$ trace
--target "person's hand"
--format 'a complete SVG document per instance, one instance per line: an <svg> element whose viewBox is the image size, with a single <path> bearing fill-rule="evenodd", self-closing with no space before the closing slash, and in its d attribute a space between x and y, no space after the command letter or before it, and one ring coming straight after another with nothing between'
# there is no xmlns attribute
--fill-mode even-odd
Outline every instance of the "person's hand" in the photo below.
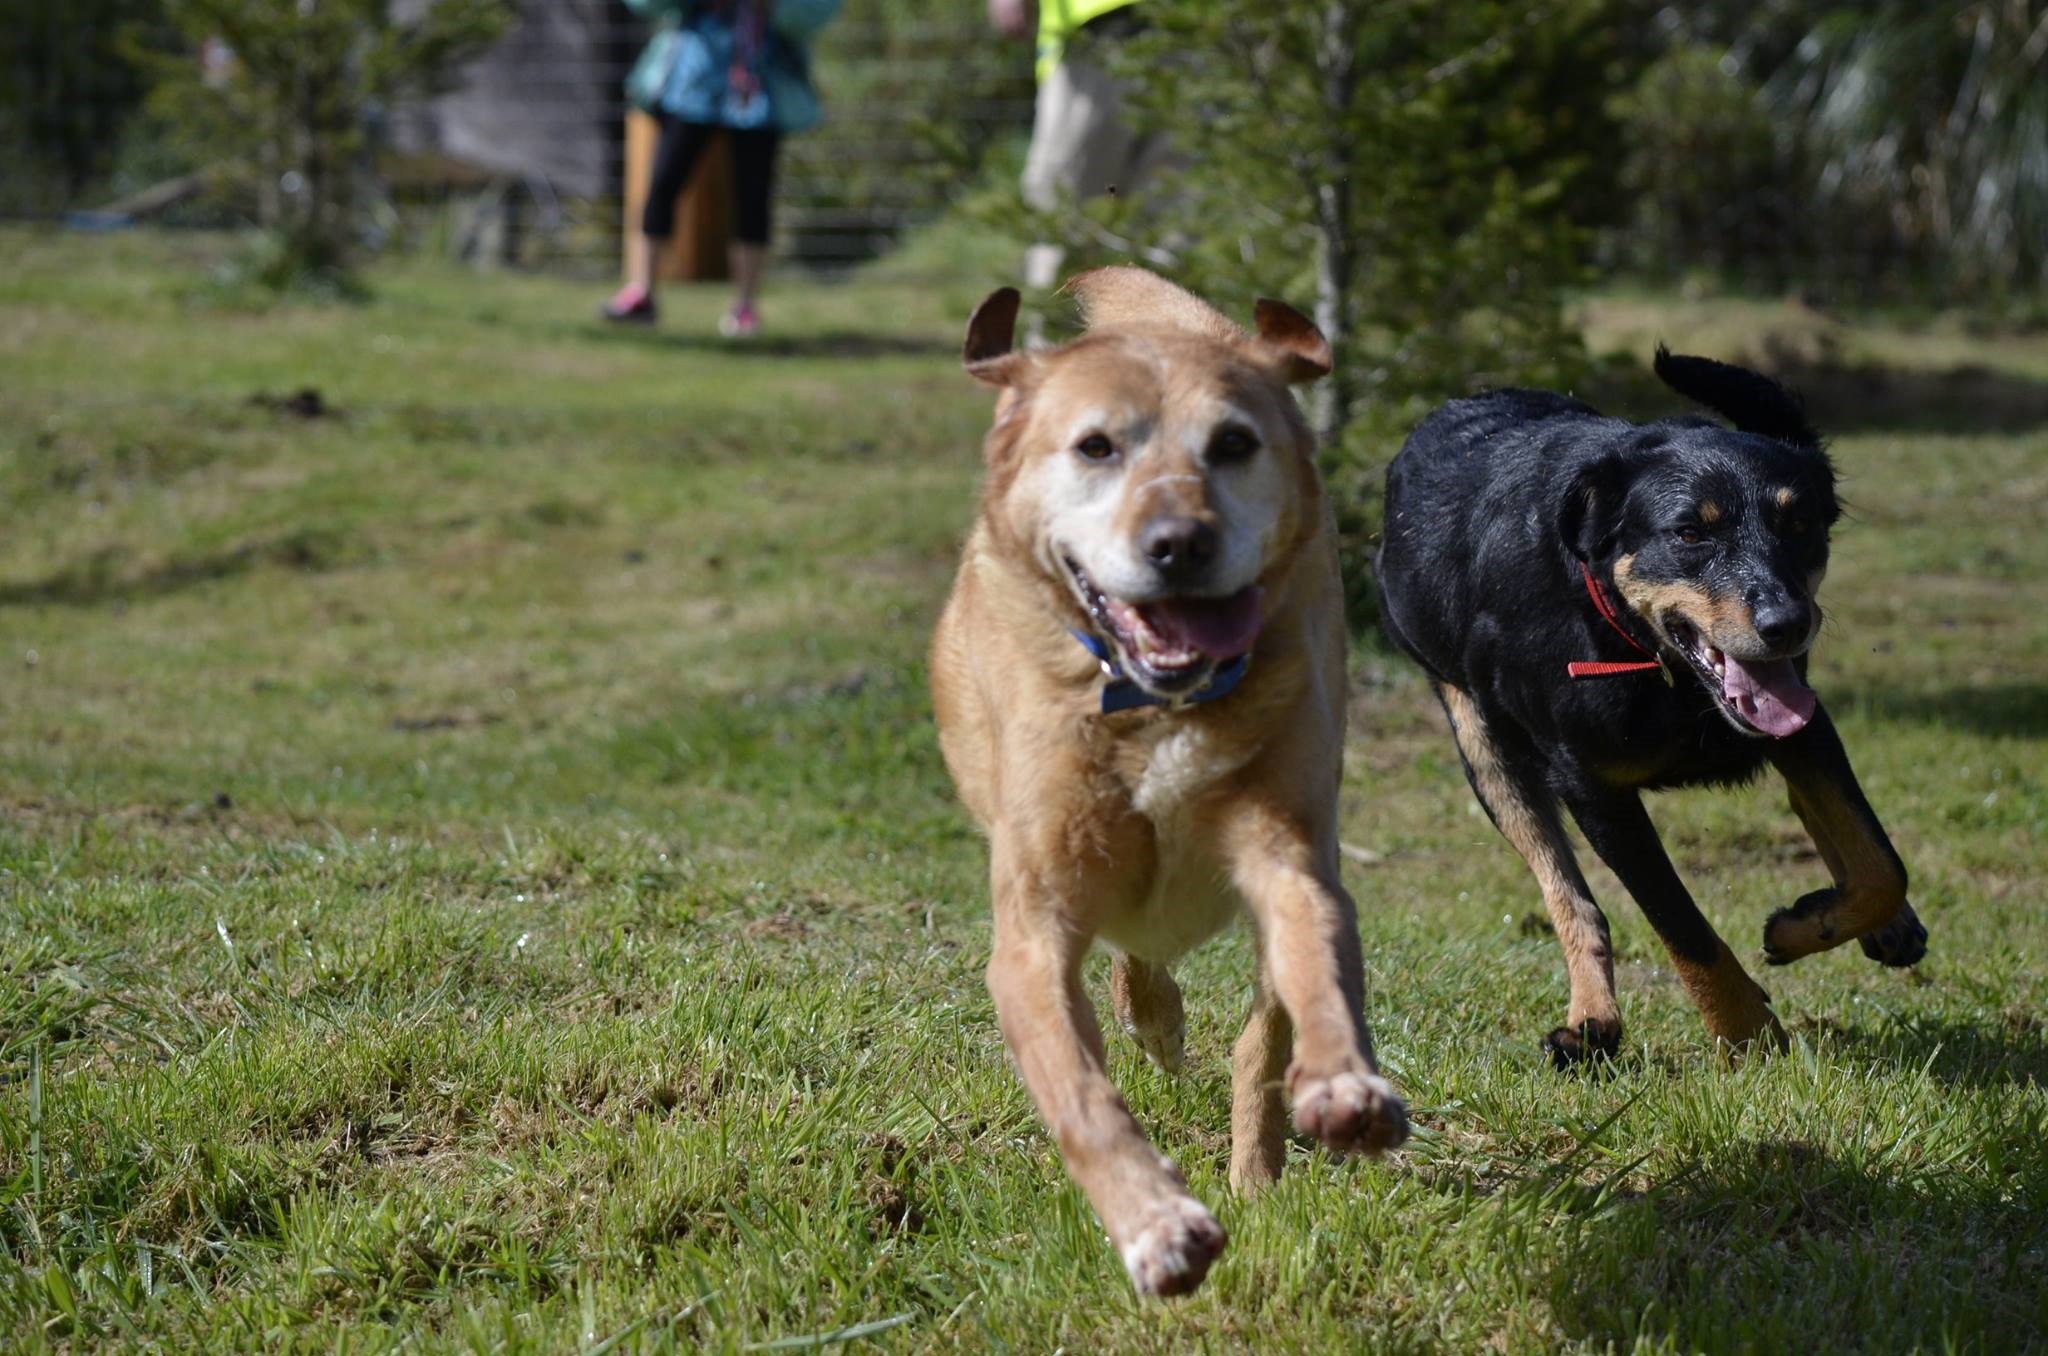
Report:
<svg viewBox="0 0 2048 1356"><path fill-rule="evenodd" d="M1019 38L1029 36L1032 16L1030 0L988 0L989 22L1003 36Z"/></svg>

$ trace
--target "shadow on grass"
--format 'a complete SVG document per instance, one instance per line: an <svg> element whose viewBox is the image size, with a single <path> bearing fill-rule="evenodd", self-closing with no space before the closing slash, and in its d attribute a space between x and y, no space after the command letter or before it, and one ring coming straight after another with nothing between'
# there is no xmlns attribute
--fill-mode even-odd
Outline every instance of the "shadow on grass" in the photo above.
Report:
<svg viewBox="0 0 2048 1356"><path fill-rule="evenodd" d="M2013 434L2048 427L2048 383L1977 365L1938 370L1905 368L1875 363L1847 365L1826 362L1792 361L1770 364L1773 376L1801 393L1815 422L1823 431L1840 434L1881 431Z"/></svg>
<svg viewBox="0 0 2048 1356"><path fill-rule="evenodd" d="M0 607L49 605L88 607L164 596L249 571L265 564L312 573L334 568L350 558L349 542L338 532L316 527L293 531L273 539L247 543L219 551L167 560L139 571L127 570L127 554L119 549L102 550L38 579L0 583Z"/></svg>
<svg viewBox="0 0 2048 1356"><path fill-rule="evenodd" d="M596 332L613 341L675 352L739 357L862 360L891 357L959 357L959 342L925 337L848 331L758 336L744 340L731 340L709 334L667 333L655 330L606 326Z"/></svg>
<svg viewBox="0 0 2048 1356"><path fill-rule="evenodd" d="M1857 1063L1905 1075L1921 1071L1947 1085L1965 1087L2048 1086L2048 1031L2037 1016L2015 1009L2001 1017L1966 1023L1931 1017L1918 1017L1878 1027L1826 1027L1826 1035ZM2048 1146L2044 1146L2043 1170L2048 1170Z"/></svg>
<svg viewBox="0 0 2048 1356"><path fill-rule="evenodd" d="M1875 686L1850 687L1829 705L1887 720L1944 727L1981 735L2030 737L2048 735L2048 682L2014 682L1928 691L1918 691Z"/></svg>
<svg viewBox="0 0 2048 1356"><path fill-rule="evenodd" d="M1801 1140L1740 1142L1641 1197L1617 1199L1561 1222L1545 1285L1558 1326L1575 1341L1626 1350L1641 1346L1691 1351L2010 1350L2023 1333L2038 1333L2048 1308L2038 1273L2044 1232L2037 1213L2044 1193L2041 1148L2017 1124L1997 1136L2007 1172L1990 1165L1971 1173L1909 1159L1893 1165L1877 1144L1868 1163L1849 1161Z"/></svg>
<svg viewBox="0 0 2048 1356"><path fill-rule="evenodd" d="M1979 365L1934 369L1849 361L1828 355L1794 351L1765 338L1761 353L1725 355L1731 360L1755 367L1800 394L1815 425L1827 436L1872 432L2015 434L2048 428L2048 382ZM1630 355L1606 363L1584 393L1597 408L1644 421L1683 412L1690 407ZM1670 340L1674 351L1687 351L1681 337Z"/></svg>

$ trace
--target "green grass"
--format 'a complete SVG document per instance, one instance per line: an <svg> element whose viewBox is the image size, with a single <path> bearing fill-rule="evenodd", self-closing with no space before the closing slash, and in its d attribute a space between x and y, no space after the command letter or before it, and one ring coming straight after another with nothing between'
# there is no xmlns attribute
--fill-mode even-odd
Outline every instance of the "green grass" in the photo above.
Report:
<svg viewBox="0 0 2048 1356"><path fill-rule="evenodd" d="M1835 445L1853 515L1839 533L1818 682L1903 856L1933 950L1915 973L1884 972L1849 948L1764 977L1796 1042L1789 1056L1723 1070L1642 920L1603 872L1630 1034L1610 1075L1559 1079L1535 1050L1564 1007L1563 969L1526 872L1471 804L1441 722L1411 671L1374 647L1359 650L1344 836L1385 859L1354 871L1381 1053L1415 1114L1415 1141L1385 1163L1341 1163L1297 1145L1285 1184L1253 1205L1226 1195L1227 1047L1249 991L1242 935L1190 961L1191 1072L1168 1080L1118 1042L1112 1064L1136 1114L1232 1231L1231 1250L1192 1300L1139 1304L1005 1061L983 986L985 851L952 802L927 713L921 653L973 503L986 398L956 373L954 335L986 279L778 287L762 350L704 342L722 296L679 292L659 333L602 333L587 288L414 265L380 272L367 305L234 309L201 284L220 241L0 234L0 1196L0 1347L570 1351L743 1350L862 1340L888 1350L2007 1350L2048 1345L2048 926L2042 910L2048 769L2048 428L1975 423L1968 405L1900 428L1861 425ZM1823 870L1774 791L1668 797L1654 809L1704 908L1754 964L1763 916L1821 882ZM2040 370L2039 345L1870 331L1858 339L1890 363ZM250 401L306 385L338 412L308 421ZM1630 299L1621 321L1684 340L1685 312Z"/></svg>

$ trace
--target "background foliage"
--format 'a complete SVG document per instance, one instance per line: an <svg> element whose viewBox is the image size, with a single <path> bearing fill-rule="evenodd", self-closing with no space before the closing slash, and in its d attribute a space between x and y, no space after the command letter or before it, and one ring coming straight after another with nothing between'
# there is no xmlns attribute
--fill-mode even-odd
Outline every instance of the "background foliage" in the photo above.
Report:
<svg viewBox="0 0 2048 1356"><path fill-rule="evenodd" d="M192 159L211 173L252 184L260 220L276 247L264 267L265 280L279 285L309 278L345 282L361 236L365 189L376 173L368 159L370 119L396 99L438 90L459 64L502 33L515 14L510 0L433 0L404 6L393 0L317 0L317 4L271 0L164 0L164 16L183 41L176 52L155 62L154 109L187 142Z"/></svg>
<svg viewBox="0 0 2048 1356"><path fill-rule="evenodd" d="M67 0L59 5L42 0L0 0L0 168L0 214L47 214L78 202L87 191L104 185L148 89L149 76L134 57L129 39L138 34L162 35L162 0Z"/></svg>
<svg viewBox="0 0 2048 1356"><path fill-rule="evenodd" d="M1258 6L1214 0L1146 0L1156 28L1147 70L1189 145L1246 152L1295 184L1249 200L1193 185L1174 210L1193 225L1185 267L1237 279L1261 242L1309 261L1272 218L1303 219L1290 159L1319 158L1342 138L1357 158L1350 179L1360 251L1376 253L1413 213L1399 198L1420 188L1446 200L1447 250L1422 264L1470 275L1473 249L1490 237L1517 239L1538 270L1575 259L1652 281L1688 278L1767 292L1792 287L1839 301L1925 299L2039 317L2048 259L2048 0L1688 0L1554 0L1529 6L1496 3ZM293 63L298 89L329 86L334 62L373 82L380 78L355 26L390 28L394 6L369 0L325 0L302 16L296 0L0 0L0 213L41 215L102 202L171 172L214 163L222 132L251 136L265 121L252 99L225 121L202 101L166 92L156 104L172 124L142 114L157 81L190 87L200 30L243 30L251 48ZM871 127L873 145L813 139L839 172L822 210L959 197L979 174L1007 180L1022 130L1014 112L1029 93L1028 55L985 30L979 9L919 0L852 0L818 54L833 114L844 128ZM1317 103L1316 41L1333 14L1356 33L1351 116L1300 120L1304 94ZM1399 147L1364 139L1377 131L1450 152L1441 174L1377 182ZM1260 61L1280 75L1271 117L1226 87ZM1128 242L1119 221L1102 217L1077 228L1099 248ZM295 50L259 38L300 25L320 36ZM1553 257L1557 221L1569 222L1581 244ZM371 106L418 80L362 91ZM462 0L434 12L493 9L483 0ZM907 106L919 114L877 121L874 110ZM153 65L142 54L169 49L180 58ZM1450 67L1409 64L1435 54ZM1221 34L1238 46L1204 48Z"/></svg>
<svg viewBox="0 0 2048 1356"><path fill-rule="evenodd" d="M1567 384L1584 369L1582 350L1563 322L1563 295L1586 277L1594 205L1610 197L1609 148L1618 134L1607 104L1627 68L1616 36L1622 8L1610 0L1556 0L1542 5L1346 0L1320 6L1246 6L1226 0L1147 0L1144 30L1102 56L1135 84L1141 118L1172 136L1180 168L1137 202L1103 198L1032 223L1070 244L1077 265L1120 255L1150 260L1241 317L1259 294L1310 302L1342 360L1312 397L1343 533L1343 558L1356 621L1369 618L1374 594L1369 575L1379 476L1395 433L1447 393L1506 384Z"/></svg>
<svg viewBox="0 0 2048 1356"><path fill-rule="evenodd" d="M1844 301L1935 299L2039 317L2048 270L2048 4L2038 0L1828 3L1824 0L1710 2L1660 9L1662 54L1653 56L1621 108L1629 134L1628 180L1634 207L1610 254L1617 265L1657 277L1705 269L1767 290L1791 286Z"/></svg>

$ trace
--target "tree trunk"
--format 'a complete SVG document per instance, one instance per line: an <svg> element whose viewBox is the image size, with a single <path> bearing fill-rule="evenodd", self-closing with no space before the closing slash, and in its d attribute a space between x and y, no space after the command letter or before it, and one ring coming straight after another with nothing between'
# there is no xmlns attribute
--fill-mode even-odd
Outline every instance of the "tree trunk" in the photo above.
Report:
<svg viewBox="0 0 2048 1356"><path fill-rule="evenodd" d="M1335 372L1316 387L1310 411L1317 436L1326 448L1340 440L1352 414L1354 384L1343 361L1343 345L1350 335L1354 307L1355 259L1351 239L1351 146L1343 129L1351 125L1355 82L1356 0L1331 0L1324 10L1317 58L1327 125L1332 131L1316 184L1316 284L1315 321L1339 358Z"/></svg>
<svg viewBox="0 0 2048 1356"><path fill-rule="evenodd" d="M1317 214L1315 320L1334 352L1341 355L1349 326L1349 277L1351 270L1346 194L1342 184L1325 183L1318 191ZM1336 371L1314 388L1311 406L1312 421L1319 441L1327 448L1340 438L1351 414L1350 385L1340 358Z"/></svg>

